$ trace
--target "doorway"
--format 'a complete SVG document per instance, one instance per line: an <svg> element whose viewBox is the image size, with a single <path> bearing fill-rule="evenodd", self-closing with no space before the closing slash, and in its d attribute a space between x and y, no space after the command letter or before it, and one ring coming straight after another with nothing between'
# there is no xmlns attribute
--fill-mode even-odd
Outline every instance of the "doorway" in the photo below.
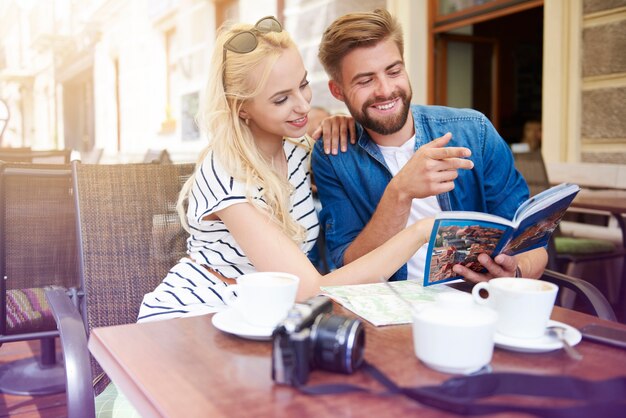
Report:
<svg viewBox="0 0 626 418"><path fill-rule="evenodd" d="M543 4L535 2L532 7L507 13L486 13L472 16L464 26L462 19L447 27L433 23L432 36L433 40L432 87L431 103L454 107L469 107L484 113L507 142L514 143L521 139L524 123L530 120L540 121L542 97L543 39Z"/></svg>

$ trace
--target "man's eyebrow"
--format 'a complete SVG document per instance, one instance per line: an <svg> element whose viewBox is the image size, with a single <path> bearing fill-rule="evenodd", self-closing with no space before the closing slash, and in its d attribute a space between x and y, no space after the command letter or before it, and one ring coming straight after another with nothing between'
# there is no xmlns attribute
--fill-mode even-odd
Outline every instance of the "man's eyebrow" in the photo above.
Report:
<svg viewBox="0 0 626 418"><path fill-rule="evenodd" d="M351 83L353 83L358 79L364 77L369 77L375 74L374 72L361 72L363 73L358 73L351 79ZM394 67L398 65L402 65L404 64L402 60L398 60L384 68L386 72L387 71Z"/></svg>
<svg viewBox="0 0 626 418"><path fill-rule="evenodd" d="M270 101L271 100L277 96L284 95L289 93L293 90L291 89L287 89L275 93L270 97ZM301 81L301 83L305 81L309 72L305 71L304 75Z"/></svg>

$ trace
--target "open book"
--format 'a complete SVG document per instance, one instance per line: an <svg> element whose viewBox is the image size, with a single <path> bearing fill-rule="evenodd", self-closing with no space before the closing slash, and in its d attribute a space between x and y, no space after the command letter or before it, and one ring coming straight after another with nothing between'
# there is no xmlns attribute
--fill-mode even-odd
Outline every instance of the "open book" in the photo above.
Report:
<svg viewBox="0 0 626 418"><path fill-rule="evenodd" d="M451 268L456 264L461 264L477 272L485 270L477 260L478 254L485 253L493 257L501 253L514 255L547 245L551 235L558 225L565 212L580 189L576 184L563 183L542 192L522 203L511 221L498 216L476 212L450 211L440 213L436 216L429 244L425 268L424 286L461 278Z"/></svg>

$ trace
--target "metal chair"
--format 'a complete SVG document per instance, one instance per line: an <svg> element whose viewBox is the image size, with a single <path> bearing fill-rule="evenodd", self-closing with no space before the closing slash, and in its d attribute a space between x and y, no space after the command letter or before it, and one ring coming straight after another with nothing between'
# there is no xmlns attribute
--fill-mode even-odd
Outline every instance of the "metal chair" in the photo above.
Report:
<svg viewBox="0 0 626 418"><path fill-rule="evenodd" d="M567 289L575 293L577 303L577 310L594 315L602 319L613 321L617 321L616 315L610 303L602 293L594 286L590 283L584 280L547 269L546 269L542 275L541 279L555 284L559 286L559 293L562 293L563 289ZM557 295L557 305L561 306L559 295Z"/></svg>
<svg viewBox="0 0 626 418"><path fill-rule="evenodd" d="M67 287L76 286L78 282L78 267L76 245L75 215L71 186L71 173L69 165L50 165L19 163L0 163L0 228L1 232L0 247L0 282L0 344L19 341L40 339L41 343L41 359L29 358L4 365L0 370L0 392L22 395L39 395L63 392L65 388L65 373L62 361L58 361L55 349L55 338L58 334L53 316L44 296L44 287L52 285Z"/></svg>
<svg viewBox="0 0 626 418"><path fill-rule="evenodd" d="M135 164L89 165L74 161L72 165L75 200L78 222L78 236L80 260L80 290L69 293L79 303L74 303L65 291L53 288L46 293L59 327L62 345L68 370L72 368L76 373L67 375L68 413L70 417L86 417L94 415L94 393L99 394L110 381L95 360L91 359L87 347L87 337L93 328L136 322L140 304L144 294L153 290L177 261L186 254L186 232L182 229L175 207L179 192L184 182L193 172L195 164Z"/></svg>
<svg viewBox="0 0 626 418"><path fill-rule="evenodd" d="M610 303L602 293L597 288L587 281L548 269L545 269L540 279L549 282L556 284L559 288L559 292L556 299L555 305L570 308L575 308L568 306L564 306L560 297L565 290L572 292L577 296L577 304L575 309L598 317L602 319L613 321L617 321L616 315ZM471 292L475 284L467 281L448 283L447 286L451 287L464 292Z"/></svg>

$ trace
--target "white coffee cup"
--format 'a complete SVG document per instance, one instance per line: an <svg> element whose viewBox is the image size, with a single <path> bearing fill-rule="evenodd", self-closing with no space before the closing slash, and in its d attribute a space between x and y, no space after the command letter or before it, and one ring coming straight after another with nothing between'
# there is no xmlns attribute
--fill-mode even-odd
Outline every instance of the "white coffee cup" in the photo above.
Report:
<svg viewBox="0 0 626 418"><path fill-rule="evenodd" d="M472 294L476 302L492 307L498 314L498 321L496 327L498 333L516 338L530 339L541 337L544 333L554 305L558 288L555 284L539 280L520 278L495 278L485 282L480 282L473 287ZM481 296L481 291L486 291L485 297Z"/></svg>
<svg viewBox="0 0 626 418"><path fill-rule="evenodd" d="M497 320L497 313L491 309L475 303L470 294L460 293L444 293L439 295L435 303L424 307L420 311L413 313L413 337L415 354L421 361L429 367L442 372L457 374L468 374L479 370L490 362L493 354L494 344L495 325Z"/></svg>
<svg viewBox="0 0 626 418"><path fill-rule="evenodd" d="M239 276L235 285L230 285L225 289L231 294L224 299L227 305L237 310L246 322L254 326L266 328L273 328L286 317L289 310L294 305L299 282L299 278L292 274L281 272L258 272Z"/></svg>

